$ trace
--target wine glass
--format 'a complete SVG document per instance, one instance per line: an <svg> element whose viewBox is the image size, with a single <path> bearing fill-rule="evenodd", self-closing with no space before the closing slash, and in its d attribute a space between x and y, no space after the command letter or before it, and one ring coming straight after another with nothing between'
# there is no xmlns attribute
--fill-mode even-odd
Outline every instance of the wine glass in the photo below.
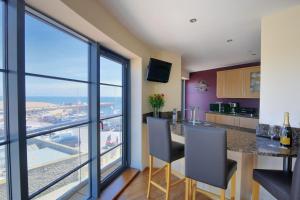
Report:
<svg viewBox="0 0 300 200"><path fill-rule="evenodd" d="M271 144L269 146L274 147L277 145L274 145L273 140L274 142L274 138L277 134L275 130L275 126L271 125L270 126L268 132L269 137L270 135L271 140Z"/></svg>

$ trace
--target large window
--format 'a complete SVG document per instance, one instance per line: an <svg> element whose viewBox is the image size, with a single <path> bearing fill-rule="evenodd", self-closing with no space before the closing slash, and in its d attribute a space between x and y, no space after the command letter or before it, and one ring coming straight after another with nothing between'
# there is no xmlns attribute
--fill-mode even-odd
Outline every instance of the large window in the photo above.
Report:
<svg viewBox="0 0 300 200"><path fill-rule="evenodd" d="M6 121L5 119L6 115L5 106L4 108L5 102L5 84L6 86L5 80L6 72L7 74L5 63L5 25L5 12L4 8L5 8L4 4L1 0L0 3L0 199L8 199L8 181L7 176L8 178L7 161L7 146L8 142L7 140Z"/></svg>
<svg viewBox="0 0 300 200"><path fill-rule="evenodd" d="M0 1L0 199L48 199L66 199L77 193L76 199L97 199L101 190L128 166L128 129L127 122L128 118L127 81L128 60L120 56L44 15L30 8L25 8L24 1L14 0Z"/></svg>
<svg viewBox="0 0 300 200"><path fill-rule="evenodd" d="M88 182L89 140L88 128L89 120L89 110L88 92L89 84L88 80L89 62L89 44L50 24L26 12L25 19L25 68L26 76L25 83L26 99L26 115L27 149L28 183L29 196L32 198L53 199L59 197L69 190L82 184Z"/></svg>
<svg viewBox="0 0 300 200"><path fill-rule="evenodd" d="M126 166L126 126L124 126L126 123L126 96L125 91L126 87L126 69L128 62L120 57L106 50L103 50L100 56L100 119L102 123L102 128L100 132L100 136L101 177L101 181L104 182L117 171L125 166Z"/></svg>

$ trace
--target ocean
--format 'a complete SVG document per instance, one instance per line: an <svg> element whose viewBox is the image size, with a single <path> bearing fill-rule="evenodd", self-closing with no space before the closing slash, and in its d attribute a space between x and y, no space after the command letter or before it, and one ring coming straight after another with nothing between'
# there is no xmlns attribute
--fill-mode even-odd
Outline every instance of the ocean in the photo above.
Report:
<svg viewBox="0 0 300 200"><path fill-rule="evenodd" d="M26 101L29 102L43 102L56 104L60 105L69 104L75 104L79 102L84 103L88 103L88 98L86 97L71 97L53 96L49 97L41 96L29 96L31 97L26 97ZM122 98L120 97L101 97L100 100L101 103L107 103L107 102L121 105L122 103Z"/></svg>

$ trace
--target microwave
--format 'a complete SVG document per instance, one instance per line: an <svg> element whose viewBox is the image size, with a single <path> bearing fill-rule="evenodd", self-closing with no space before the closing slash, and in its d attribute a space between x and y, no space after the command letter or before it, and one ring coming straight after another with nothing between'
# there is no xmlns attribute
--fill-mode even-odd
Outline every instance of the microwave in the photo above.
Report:
<svg viewBox="0 0 300 200"><path fill-rule="evenodd" d="M230 112L230 104L225 103L221 103L217 102L218 103L214 103L210 104L210 109L208 109L212 112L228 113Z"/></svg>

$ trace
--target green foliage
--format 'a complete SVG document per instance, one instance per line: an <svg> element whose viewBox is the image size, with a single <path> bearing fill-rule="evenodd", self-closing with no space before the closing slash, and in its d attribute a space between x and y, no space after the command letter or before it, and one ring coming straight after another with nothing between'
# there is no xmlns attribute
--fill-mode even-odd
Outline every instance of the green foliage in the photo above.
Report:
<svg viewBox="0 0 300 200"><path fill-rule="evenodd" d="M163 107L165 103L164 94L152 94L154 95L150 95L148 99L150 104L152 107L153 108L159 108Z"/></svg>

